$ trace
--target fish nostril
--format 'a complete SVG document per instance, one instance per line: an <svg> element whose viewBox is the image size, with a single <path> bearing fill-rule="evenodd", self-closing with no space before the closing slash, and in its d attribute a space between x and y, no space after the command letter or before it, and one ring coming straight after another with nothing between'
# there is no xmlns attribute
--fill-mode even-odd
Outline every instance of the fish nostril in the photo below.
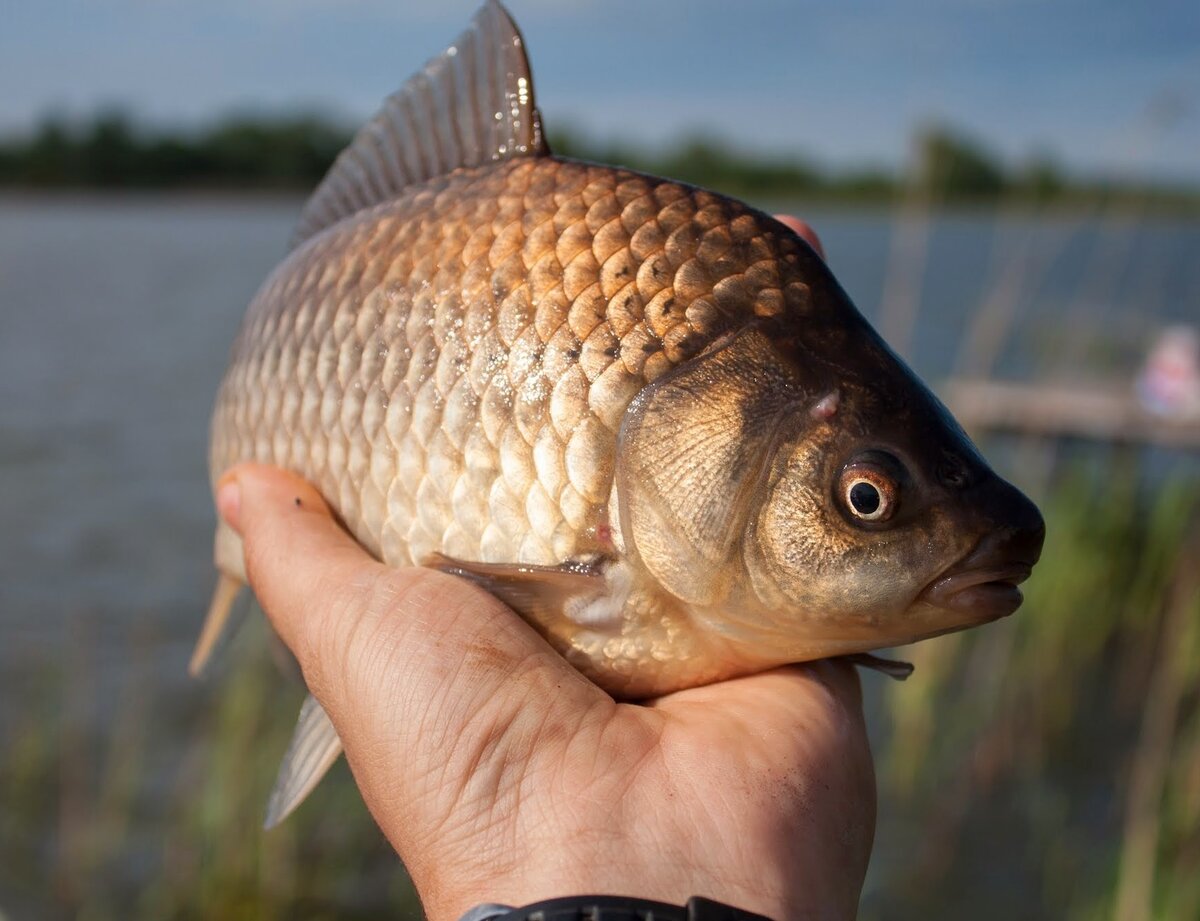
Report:
<svg viewBox="0 0 1200 921"><path fill-rule="evenodd" d="M936 471L938 481L943 485L951 489L961 490L971 485L972 479L970 472L965 462L956 454L946 453L939 462Z"/></svg>

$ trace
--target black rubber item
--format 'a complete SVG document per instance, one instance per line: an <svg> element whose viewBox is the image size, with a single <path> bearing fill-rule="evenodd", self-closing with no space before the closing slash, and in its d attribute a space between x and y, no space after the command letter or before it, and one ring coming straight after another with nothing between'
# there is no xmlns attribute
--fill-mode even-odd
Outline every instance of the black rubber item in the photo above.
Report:
<svg viewBox="0 0 1200 921"><path fill-rule="evenodd" d="M766 917L701 897L692 897L684 907L650 900L612 896L573 896L543 901L519 908L497 917L494 921L771 921Z"/></svg>

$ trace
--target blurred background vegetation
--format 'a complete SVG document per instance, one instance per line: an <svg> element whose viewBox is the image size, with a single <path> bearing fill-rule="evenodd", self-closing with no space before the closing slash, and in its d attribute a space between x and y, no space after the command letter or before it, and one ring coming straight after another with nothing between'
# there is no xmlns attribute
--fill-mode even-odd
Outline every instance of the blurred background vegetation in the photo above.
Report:
<svg viewBox="0 0 1200 921"><path fill-rule="evenodd" d="M695 135L665 149L645 147L626 140L597 141L578 131L560 130L549 135L550 146L558 155L629 167L741 196L874 205L892 203L915 189L936 203L988 205L1003 202L1068 207L1131 207L1165 213L1200 215L1200 187L1181 182L1086 179L1069 173L1051 155L1039 155L1013 166L963 130L933 124L918 132L908 168L861 167L838 171L799 156L765 155L738 149L718 135ZM0 136L0 188L91 190L232 190L299 191L315 186L352 134L337 120L316 113L287 116L241 115L224 118L204 131L171 131L140 124L122 109L108 109L87 120L48 115L31 131Z"/></svg>

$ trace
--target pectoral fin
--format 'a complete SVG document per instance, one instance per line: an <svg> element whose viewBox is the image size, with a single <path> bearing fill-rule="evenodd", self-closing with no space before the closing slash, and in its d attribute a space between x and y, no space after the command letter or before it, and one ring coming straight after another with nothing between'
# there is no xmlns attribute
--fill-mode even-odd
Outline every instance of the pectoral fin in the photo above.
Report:
<svg viewBox="0 0 1200 921"><path fill-rule="evenodd" d="M219 520L214 539L214 561L219 572L218 581L188 667L189 674L195 678L202 672L223 635L227 632L235 602L247 580L245 572L241 538L227 523Z"/></svg>
<svg viewBox="0 0 1200 921"><path fill-rule="evenodd" d="M270 829L282 822L307 796L327 772L342 751L342 745L332 724L325 712L313 696L309 695L304 701L291 742L282 762L276 782L269 799L264 828Z"/></svg>
<svg viewBox="0 0 1200 921"><path fill-rule="evenodd" d="M220 573L203 625L188 666L189 675L195 677L200 674L211 657L212 653L230 621L235 602L243 587L243 583L237 579L224 573Z"/></svg>
<svg viewBox="0 0 1200 921"><path fill-rule="evenodd" d="M459 576L479 586L510 606L535 626L550 624L564 617L578 623L594 623L607 619L606 601L610 596L610 589L598 566L579 563L566 563L559 566L543 566L520 564L494 564L459 560L433 553L422 561L423 565Z"/></svg>

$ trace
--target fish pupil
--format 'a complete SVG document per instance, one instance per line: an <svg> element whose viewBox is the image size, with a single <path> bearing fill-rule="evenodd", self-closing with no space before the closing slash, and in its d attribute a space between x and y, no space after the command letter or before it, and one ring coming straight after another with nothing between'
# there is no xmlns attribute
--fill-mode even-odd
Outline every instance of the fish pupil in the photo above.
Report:
<svg viewBox="0 0 1200 921"><path fill-rule="evenodd" d="M854 510L863 515L870 515L878 511L881 501L881 497L877 488L869 483L859 482L851 487L849 498Z"/></svg>

